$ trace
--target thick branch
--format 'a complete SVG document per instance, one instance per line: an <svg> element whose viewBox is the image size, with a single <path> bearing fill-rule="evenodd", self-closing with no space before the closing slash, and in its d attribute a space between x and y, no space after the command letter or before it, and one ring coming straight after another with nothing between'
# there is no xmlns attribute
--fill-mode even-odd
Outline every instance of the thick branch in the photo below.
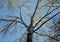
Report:
<svg viewBox="0 0 60 42"><path fill-rule="evenodd" d="M33 28L35 28L39 23L40 21L41 23L41 20L50 14L55 10L59 8L60 7L58 7L54 9L50 12L45 15L37 22ZM49 10L48 9L48 11L49 11Z"/></svg>
<svg viewBox="0 0 60 42"><path fill-rule="evenodd" d="M40 25L39 27L34 30L34 32L38 30L40 28L47 22L60 13L59 11L58 13L57 13L47 20Z"/></svg>
<svg viewBox="0 0 60 42"><path fill-rule="evenodd" d="M31 20L30 25L34 24L33 23L33 19L36 13L38 7L39 1L38 1L36 5L36 7L32 16L31 15Z"/></svg>

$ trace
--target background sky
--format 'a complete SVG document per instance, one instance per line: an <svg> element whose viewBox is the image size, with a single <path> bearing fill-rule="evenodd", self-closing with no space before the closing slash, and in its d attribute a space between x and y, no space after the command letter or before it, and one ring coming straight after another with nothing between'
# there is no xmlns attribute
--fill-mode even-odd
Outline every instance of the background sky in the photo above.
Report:
<svg viewBox="0 0 60 42"><path fill-rule="evenodd" d="M9 32L7 32L7 34L4 37L2 33L0 33L0 42L18 42L19 41L18 38L21 38L25 31L26 31L25 27L18 23L17 23L18 26L15 27L13 26L13 27L11 27L12 29L9 30ZM32 15L32 13L33 13L36 5L36 0L25 0L26 2L31 2L32 4L23 4L23 3L21 3L21 6L24 6L24 7L22 8L22 16L23 16L23 19L28 26L30 21L30 16L28 15L28 13ZM19 15L20 12L19 11L21 10L19 8L17 8L13 10L9 10L9 7L8 7L8 0L3 0L3 7L2 8L0 8L0 18L2 17L2 18L6 18L6 16L18 16L18 17L21 16ZM48 6L48 7L40 11L38 11L38 13L37 14L42 14L42 16L41 17L44 16L49 8ZM37 37L39 42L43 42L46 37L41 37L41 36L39 36L37 34L34 34L35 38ZM42 27L42 29L38 30L38 32L40 32L43 33L43 31L42 30L43 30L48 33L49 29L45 25ZM46 3L47 3L46 0L43 0L42 3L39 4L39 7L40 7ZM5 25L6 23L2 23L2 22L0 22L0 28L3 29L2 25L3 26L3 24ZM57 11L54 12L51 14L56 13ZM34 39L34 42L36 42L36 39ZM30 8L26 6L30 6ZM54 8L51 8L51 10ZM36 18L37 18L37 15L36 15ZM50 15L51 17L52 15ZM13 31L15 29L15 31ZM12 18L9 18L12 19ZM18 27L16 28L16 27ZM24 5L25 5L25 6ZM39 17L40 18L40 17ZM50 21L51 22L51 21Z"/></svg>

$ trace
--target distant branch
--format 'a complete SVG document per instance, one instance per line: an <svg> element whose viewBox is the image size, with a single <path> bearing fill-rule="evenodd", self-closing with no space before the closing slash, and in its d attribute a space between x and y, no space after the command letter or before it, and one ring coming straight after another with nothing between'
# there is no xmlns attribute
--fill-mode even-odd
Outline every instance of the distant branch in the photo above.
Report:
<svg viewBox="0 0 60 42"><path fill-rule="evenodd" d="M21 21L11 20L4 19L0 19L0 21L2 21L13 22L21 23L22 25L22 22Z"/></svg>
<svg viewBox="0 0 60 42"><path fill-rule="evenodd" d="M22 42L22 40L26 34L27 31L25 31L20 40L20 42Z"/></svg>
<svg viewBox="0 0 60 42"><path fill-rule="evenodd" d="M11 23L8 23L6 26L5 24L5 28L0 32L4 32L2 33L6 34L8 30L14 22L15 21L11 21ZM14 19L17 20L17 19L18 18Z"/></svg>
<svg viewBox="0 0 60 42"><path fill-rule="evenodd" d="M45 4L41 7L39 8L41 9L45 6L49 4L55 3L57 0L53 0L55 1L51 1ZM51 5L51 7L52 7L52 6Z"/></svg>
<svg viewBox="0 0 60 42"><path fill-rule="evenodd" d="M39 34L38 32L34 32L40 36L43 36L48 37L57 41L59 41L57 39L53 37L46 34Z"/></svg>

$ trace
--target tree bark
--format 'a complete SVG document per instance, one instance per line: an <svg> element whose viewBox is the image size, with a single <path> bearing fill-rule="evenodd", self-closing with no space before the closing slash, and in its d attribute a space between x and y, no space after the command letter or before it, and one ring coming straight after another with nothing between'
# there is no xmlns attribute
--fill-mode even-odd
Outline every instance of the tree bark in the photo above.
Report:
<svg viewBox="0 0 60 42"><path fill-rule="evenodd" d="M33 34L34 33L27 33L27 42L32 42Z"/></svg>

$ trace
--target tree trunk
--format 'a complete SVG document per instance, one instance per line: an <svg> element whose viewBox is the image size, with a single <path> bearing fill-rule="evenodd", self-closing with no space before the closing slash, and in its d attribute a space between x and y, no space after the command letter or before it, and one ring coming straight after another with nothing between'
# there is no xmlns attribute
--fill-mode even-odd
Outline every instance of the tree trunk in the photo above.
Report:
<svg viewBox="0 0 60 42"><path fill-rule="evenodd" d="M27 33L27 42L32 42L33 34L34 33Z"/></svg>

